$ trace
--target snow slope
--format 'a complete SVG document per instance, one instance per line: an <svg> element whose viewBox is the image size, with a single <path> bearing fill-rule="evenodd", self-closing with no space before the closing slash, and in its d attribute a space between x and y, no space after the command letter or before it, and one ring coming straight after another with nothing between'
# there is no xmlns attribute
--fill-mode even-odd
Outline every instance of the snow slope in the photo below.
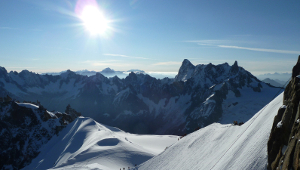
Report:
<svg viewBox="0 0 300 170"><path fill-rule="evenodd" d="M45 169L73 169L101 169L106 170L133 167L144 162L163 151L167 147L178 141L178 136L137 135L126 133L116 128L102 125L89 118L79 117L60 132L58 136L54 136L51 140L40 149L41 153L34 159L30 165L24 168L24 170Z"/></svg>
<svg viewBox="0 0 300 170"><path fill-rule="evenodd" d="M244 169L253 169L257 170L266 169L267 161L267 144L274 117L277 113L277 110L281 107L283 98L283 93L282 93L257 113L248 121L243 126L234 126L230 124L223 125L218 123L215 123L188 135L167 149L159 155L138 166L136 169L145 170L161 169L166 170L180 169L199 170L199 169L208 170L215 169L213 170Z"/></svg>

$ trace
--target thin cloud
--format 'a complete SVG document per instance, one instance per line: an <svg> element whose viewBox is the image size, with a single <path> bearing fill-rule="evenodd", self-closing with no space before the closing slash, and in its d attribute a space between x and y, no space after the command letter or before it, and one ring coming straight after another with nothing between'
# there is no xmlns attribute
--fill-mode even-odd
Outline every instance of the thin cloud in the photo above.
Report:
<svg viewBox="0 0 300 170"><path fill-rule="evenodd" d="M224 44L229 44L246 43L252 43L250 42L237 41L229 40L191 40L187 41L183 41L186 42L197 43L198 45L203 46L207 46L223 48L237 49L244 50L256 51L263 52L279 53L286 54L300 54L300 51L284 50L272 49L262 48L258 48L246 47L231 45L226 45ZM221 44L223 45L220 45Z"/></svg>
<svg viewBox="0 0 300 170"><path fill-rule="evenodd" d="M172 61L168 62L161 62L153 64L154 65L180 65L183 63L181 62L175 62Z"/></svg>
<svg viewBox="0 0 300 170"><path fill-rule="evenodd" d="M0 29L5 30L18 30L18 28L6 27L0 27Z"/></svg>
<svg viewBox="0 0 300 170"><path fill-rule="evenodd" d="M109 63L109 64L114 62L118 62L121 60L105 60L101 61L97 60L88 60L80 62L83 63L89 63L87 64L94 63Z"/></svg>
<svg viewBox="0 0 300 170"><path fill-rule="evenodd" d="M117 63L108 63L96 62L94 63L90 63L94 66L105 66L114 67L118 67L131 66L131 64Z"/></svg>
<svg viewBox="0 0 300 170"><path fill-rule="evenodd" d="M7 68L20 68L24 69L31 68L37 68L35 67L4 67Z"/></svg>
<svg viewBox="0 0 300 170"><path fill-rule="evenodd" d="M130 64L125 64L119 60L112 60L96 61L89 60L81 62L82 63L91 64L89 65L96 66L111 66L109 67L116 66L127 66Z"/></svg>
<svg viewBox="0 0 300 170"><path fill-rule="evenodd" d="M27 31L25 30L30 31L42 31L39 29L28 29L24 28L20 29L22 28L8 27L0 27L1 30L23 30Z"/></svg>
<svg viewBox="0 0 300 170"><path fill-rule="evenodd" d="M39 45L35 45L35 47L42 48L52 49L57 50L63 50L74 51L74 50L70 48L60 47L46 46Z"/></svg>
<svg viewBox="0 0 300 170"><path fill-rule="evenodd" d="M206 46L216 46L220 44L226 45L239 44L252 44L255 42L249 41L236 40L220 39L221 40L215 39L211 39L213 40L190 40L184 41L182 42L195 43L199 45Z"/></svg>
<svg viewBox="0 0 300 170"><path fill-rule="evenodd" d="M234 41L230 40L186 40L188 41L183 41L186 42L196 43L203 44L222 44L231 43Z"/></svg>
<svg viewBox="0 0 300 170"><path fill-rule="evenodd" d="M128 58L141 59L148 59L150 58L138 57L134 57L125 55L117 54L104 54L102 55L110 56L119 57Z"/></svg>
<svg viewBox="0 0 300 170"><path fill-rule="evenodd" d="M123 61L121 60L87 60L82 62L86 63L91 62L96 62L94 61L99 62L110 62Z"/></svg>
<svg viewBox="0 0 300 170"><path fill-rule="evenodd" d="M217 45L218 47L223 48L238 49L248 50L252 51L267 52L277 53L290 54L300 54L300 51L296 51L282 50L273 49L257 48L251 48L247 47L233 46L221 45Z"/></svg>

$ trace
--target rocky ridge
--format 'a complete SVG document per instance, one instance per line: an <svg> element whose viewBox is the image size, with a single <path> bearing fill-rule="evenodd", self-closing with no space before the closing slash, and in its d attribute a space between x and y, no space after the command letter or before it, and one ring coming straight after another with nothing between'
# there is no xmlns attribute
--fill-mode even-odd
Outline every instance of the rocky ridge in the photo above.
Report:
<svg viewBox="0 0 300 170"><path fill-rule="evenodd" d="M244 122L251 118L255 113L271 100L279 89L270 86L260 81L250 73L240 66L236 62L231 66L227 63L217 65L209 64L194 65L186 58L183 62L175 79L157 79L145 74L136 74L132 72L125 78L121 79L117 77L108 78L99 73L93 76L85 76L79 75L69 70L62 74L57 76L47 75L39 75L25 70L19 73L15 72L7 73L4 67L0 69L0 89L3 95L9 94L15 99L22 101L34 101L38 100L47 108L51 110L63 110L69 103L77 110L87 117L91 117L97 121L111 126L115 126L132 133L155 134L176 134L180 135L191 132L198 128L204 127L214 122L227 123L232 123L233 121Z"/></svg>
<svg viewBox="0 0 300 170"><path fill-rule="evenodd" d="M36 157L40 153L39 149L46 143L55 135L56 135L68 124L81 115L69 106L67 108L65 113L55 112L50 112L46 110L42 105L38 106L33 104L27 103L17 103L13 101L5 100L7 101L0 101L0 136L1 140L0 145L0 169L13 169L15 170L20 169L30 164L31 160Z"/></svg>
<svg viewBox="0 0 300 170"><path fill-rule="evenodd" d="M275 116L273 124L268 143L268 170L283 169L300 169L300 158L299 160L300 152L300 104L299 106L300 98L300 62L300 55L296 64L293 68L292 77L284 92L283 103L284 104L278 111L277 115Z"/></svg>

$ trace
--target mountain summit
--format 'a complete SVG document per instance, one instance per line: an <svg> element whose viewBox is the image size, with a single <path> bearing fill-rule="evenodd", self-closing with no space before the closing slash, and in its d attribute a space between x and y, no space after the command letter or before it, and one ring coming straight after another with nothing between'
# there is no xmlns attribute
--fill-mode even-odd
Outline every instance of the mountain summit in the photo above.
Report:
<svg viewBox="0 0 300 170"><path fill-rule="evenodd" d="M102 73L109 74L114 74L116 72L112 69L110 69L109 67L104 69L100 72Z"/></svg>
<svg viewBox="0 0 300 170"><path fill-rule="evenodd" d="M195 67L188 59L184 59L184 61L183 61L178 73L179 74L175 77L175 81L185 81L190 78L195 68Z"/></svg>
<svg viewBox="0 0 300 170"><path fill-rule="evenodd" d="M236 60L232 66L231 65L230 72L232 74L236 74L239 70L238 64Z"/></svg>

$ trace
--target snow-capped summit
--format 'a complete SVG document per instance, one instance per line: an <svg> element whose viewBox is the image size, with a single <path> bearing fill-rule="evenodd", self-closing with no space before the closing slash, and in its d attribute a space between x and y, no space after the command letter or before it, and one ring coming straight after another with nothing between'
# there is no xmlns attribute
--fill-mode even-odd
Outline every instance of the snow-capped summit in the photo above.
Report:
<svg viewBox="0 0 300 170"><path fill-rule="evenodd" d="M274 117L276 115L277 111L282 105L283 94L281 94L254 115L251 119L241 126L235 126L232 124L227 124L223 125L218 123L215 123L185 136L176 143L167 149L161 154L138 166L136 169L141 170L166 169L212 170L226 170L230 169L239 170L266 170L267 168L268 159L267 144ZM281 149L277 152L280 152L286 149ZM289 157L285 160L290 160Z"/></svg>

